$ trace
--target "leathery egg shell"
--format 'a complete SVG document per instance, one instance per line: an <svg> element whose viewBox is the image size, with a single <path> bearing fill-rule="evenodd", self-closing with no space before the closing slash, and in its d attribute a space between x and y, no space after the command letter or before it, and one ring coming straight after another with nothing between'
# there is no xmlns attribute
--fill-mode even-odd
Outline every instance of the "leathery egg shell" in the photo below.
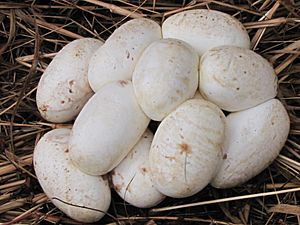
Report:
<svg viewBox="0 0 300 225"><path fill-rule="evenodd" d="M214 187L221 188L227 188L242 184L258 174L268 166L269 166L278 155L286 140L289 132L290 124L289 117L284 107L280 101L275 98L255 107L242 111L229 114L226 119L226 128L225 133L226 135L223 149L227 156L211 183Z"/></svg>
<svg viewBox="0 0 300 225"><path fill-rule="evenodd" d="M61 128L53 130L47 133L40 139L35 148L33 158L33 162L36 175L41 186L45 193L52 202L53 204L70 217L78 221L86 223L95 222L102 218L109 207L111 199L111 195L108 183L101 177L91 176L81 172L80 170L73 165L70 159L70 154L68 148L68 144L70 133L70 129ZM91 209L81 208L83 207L93 208Z"/></svg>
<svg viewBox="0 0 300 225"><path fill-rule="evenodd" d="M36 100L39 112L44 119L56 123L61 123L69 121L75 118L89 98L92 96L92 90L89 85L87 76L89 59L92 55L103 43L102 41L90 38L85 38L73 41L68 44L60 50L47 67L40 80L37 89Z"/></svg>
<svg viewBox="0 0 300 225"><path fill-rule="evenodd" d="M202 189L212 180L222 156L221 148L224 138L225 117L222 111L215 105L207 101L199 99L192 99L185 102L163 120L156 131L149 155L150 167L151 174L155 187L162 193L168 196L176 198L181 198L190 196L198 192Z"/></svg>
<svg viewBox="0 0 300 225"><path fill-rule="evenodd" d="M199 58L196 52L188 45L183 41L172 39L163 39L152 43L150 46L145 49L137 64L133 74L133 84L136 96L139 103L144 112L153 120L160 121L182 103L186 100L193 97L196 91L198 84L198 70Z"/></svg>
<svg viewBox="0 0 300 225"><path fill-rule="evenodd" d="M221 108L230 112L243 110L257 105L275 97L277 92L277 77L271 64L261 56L250 50L232 46L219 46L208 51L202 56L200 64L200 74L199 85L200 91L204 98L216 104Z"/></svg>
<svg viewBox="0 0 300 225"><path fill-rule="evenodd" d="M132 74L137 61L145 48L154 41L155 41L161 38L161 27L155 22L149 19L143 18L137 18L139 19L134 19L127 22L114 31L112 35L107 39L105 43L92 57L89 66L88 78L90 85L95 92L101 88L105 84L112 81L121 80L131 80Z"/></svg>
<svg viewBox="0 0 300 225"><path fill-rule="evenodd" d="M72 160L80 169L88 174L95 175L102 175L107 173L120 163L122 159L126 156L145 131L150 120L143 112L140 108L135 97L131 81L126 81L122 80L107 84L102 88L89 100L75 120L70 139L70 152Z"/></svg>
<svg viewBox="0 0 300 225"><path fill-rule="evenodd" d="M196 49L200 56L209 49L217 46L226 45L238 46L245 48L250 48L250 39L245 28L243 26L238 20L225 13L213 10L199 9L191 10L181 12L171 16L163 22L162 27L163 38L175 38L186 42Z"/></svg>
<svg viewBox="0 0 300 225"><path fill-rule="evenodd" d="M126 201L135 206L141 208L146 208L155 206L163 200L166 197L158 191L154 186L150 176L149 159L149 155L150 147L153 139L153 135L148 129L142 136L138 143L134 147L131 151L125 158L112 172L112 180L114 188L119 195Z"/></svg>

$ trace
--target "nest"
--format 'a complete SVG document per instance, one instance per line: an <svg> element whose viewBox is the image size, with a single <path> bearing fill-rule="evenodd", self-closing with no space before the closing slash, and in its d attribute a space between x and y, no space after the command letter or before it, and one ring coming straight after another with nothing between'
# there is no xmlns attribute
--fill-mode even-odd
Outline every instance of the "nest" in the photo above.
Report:
<svg viewBox="0 0 300 225"><path fill-rule="evenodd" d="M280 154L273 164L260 174L243 185L231 189L221 190L209 186L196 195L186 199L173 199L169 198L153 209L140 209L128 205L113 192L112 203L107 215L98 224L215 224L268 224L291 225L300 223L299 193L300 189L299 177L300 165L300 94L300 1L286 0L185 0L163 0L159 1L137 0L112 0L108 1L92 0L70 1L64 0L44 1L29 0L25 1L4 1L0 2L0 113L0 223L5 224L80 224L68 218L52 204L43 192L36 178L32 165L32 155L35 144L43 134L52 129L60 127L70 127L72 124L56 124L48 123L42 119L37 109L35 101L36 87L41 75L55 54L65 45L72 40L84 37L91 37L104 40L120 25L132 18L145 17L150 18L160 23L168 16L187 9L206 8L219 10L234 16L244 24L251 38L251 48L269 60L274 66L279 82L278 97L288 110L291 121L291 128L288 140Z"/></svg>

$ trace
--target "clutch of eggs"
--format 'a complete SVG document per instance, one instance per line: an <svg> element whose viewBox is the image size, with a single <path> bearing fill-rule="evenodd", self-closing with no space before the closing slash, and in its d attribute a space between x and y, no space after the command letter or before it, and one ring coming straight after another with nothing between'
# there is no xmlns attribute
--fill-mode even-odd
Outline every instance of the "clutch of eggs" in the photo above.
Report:
<svg viewBox="0 0 300 225"><path fill-rule="evenodd" d="M250 50L250 39L243 25L236 19L224 13L212 10L197 9L178 13L167 18L161 26L150 19L133 19L119 27L104 43L96 39L86 38L74 41L68 44L56 55L43 74L38 85L36 100L39 111L44 119L56 123L75 121L72 129L57 129L45 134L36 145L34 152L34 167L39 181L45 193L54 204L70 217L81 222L94 222L104 216L110 205L110 185L126 201L135 206L143 208L156 206L166 197L181 198L190 196L200 191L209 183L218 188L227 188L242 184L261 172L277 157L287 138L290 126L289 116L281 102L275 98L277 91L277 78L271 64L261 56ZM154 135L147 128L150 120L161 121ZM228 112L227 117L222 110Z"/></svg>

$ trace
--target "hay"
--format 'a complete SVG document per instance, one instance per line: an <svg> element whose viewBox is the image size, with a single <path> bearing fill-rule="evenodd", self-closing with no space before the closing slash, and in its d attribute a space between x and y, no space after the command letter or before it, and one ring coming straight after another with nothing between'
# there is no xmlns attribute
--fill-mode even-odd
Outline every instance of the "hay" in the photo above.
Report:
<svg viewBox="0 0 300 225"><path fill-rule="evenodd" d="M300 212L299 199L300 143L299 139L300 131L300 59L300 1L286 0L241 0L237 1L231 0L218 1L214 0L174 1L168 0L154 1L121 0L105 1L93 0L71 1L62 0L48 1L0 1L0 50L1 56L0 77L0 221L4 224L37 224L42 223L79 224L68 218L53 206L42 191L36 179L32 165L32 154L35 143L45 132L57 127L71 126L68 124L53 124L45 122L38 113L35 102L35 93L37 84L42 73L51 59L59 49L72 40L83 37L93 37L105 40L118 26L131 18L148 17L160 22L166 17L186 9L203 8L217 9L232 15L244 23L250 33L252 48L270 60L274 66L279 79L279 91L278 96L288 109L291 120L291 131L287 142L281 154L270 167L244 185L226 190L218 190L209 186L193 197L177 200L168 198L155 209L137 209L127 204L114 193L109 213L113 216L107 216L97 224L226 224L300 224Z"/></svg>

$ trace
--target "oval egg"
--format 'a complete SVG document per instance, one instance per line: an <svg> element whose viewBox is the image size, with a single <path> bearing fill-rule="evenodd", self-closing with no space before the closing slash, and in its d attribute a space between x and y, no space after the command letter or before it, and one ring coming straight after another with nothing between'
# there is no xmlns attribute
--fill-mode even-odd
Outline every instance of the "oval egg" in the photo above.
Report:
<svg viewBox="0 0 300 225"><path fill-rule="evenodd" d="M193 97L196 91L198 84L198 70L199 58L196 52L192 48L182 41L171 39L163 39L152 43L145 51L144 51L137 64L133 74L133 84L136 96L139 103L144 112L153 120L160 121L182 103L186 100Z"/></svg>
<svg viewBox="0 0 300 225"><path fill-rule="evenodd" d="M70 159L70 154L68 148L68 143L70 135L70 129L61 128L53 130L47 133L40 139L35 148L33 158L34 169L39 182L45 193L52 202L53 204L70 217L78 221L85 223L95 222L102 218L109 207L111 199L110 188L109 190L108 182L102 179L102 177L91 176L83 173L73 165ZM96 210L87 209L81 207L88 207Z"/></svg>
<svg viewBox="0 0 300 225"><path fill-rule="evenodd" d="M70 138L70 147L71 157L73 161L80 169L88 174L95 175L102 175L107 173L120 163L138 141L146 129L150 120L143 112L140 108L136 100L131 82L122 80L107 84L102 88L89 100L80 113L75 121Z"/></svg>
<svg viewBox="0 0 300 225"><path fill-rule="evenodd" d="M102 48L97 51L93 56L90 62L88 76L89 82L92 88L95 92L100 89L103 85L112 81L123 80L131 80L132 74L137 61L145 48L154 41L155 41L161 38L161 27L155 22L149 19L143 18L134 19L127 22L114 31L112 35L108 38Z"/></svg>
<svg viewBox="0 0 300 225"><path fill-rule="evenodd" d="M158 191L154 186L150 176L149 159L149 155L150 147L153 139L153 135L148 129L143 135L139 141L125 158L112 172L112 180L114 188L121 198L133 205L140 208L147 208L155 206L163 200L166 197Z"/></svg>
<svg viewBox="0 0 300 225"><path fill-rule="evenodd" d="M232 112L242 110L253 107L275 97L277 93L277 77L273 68L269 62L261 56L250 50L232 46L222 46L211 49L202 56L199 69L200 70L199 89L204 98L216 104L224 110Z"/></svg>
<svg viewBox="0 0 300 225"><path fill-rule="evenodd" d="M289 132L290 124L289 117L284 107L280 101L275 98L255 107L242 111L229 114L226 119L226 135L223 150L227 156L221 165L216 175L211 183L214 187L221 188L228 188L236 186L245 182L258 174L273 162L273 160L277 157L285 142Z"/></svg>
<svg viewBox="0 0 300 225"><path fill-rule="evenodd" d="M221 148L224 138L224 125L225 117L220 109L215 105L202 99L193 99L185 102L163 120L156 131L149 155L150 169L153 181L156 188L162 193L168 196L176 198L181 198L190 196L198 192L206 186L211 180L215 174L219 163L223 155Z"/></svg>
<svg viewBox="0 0 300 225"><path fill-rule="evenodd" d="M89 60L95 51L102 46L103 42L102 41L90 38L76 40L71 42L61 49L53 59L44 72L38 84L36 98L38 109L42 117L50 122L59 123L67 122L74 119L87 101L92 95L92 90L89 85L87 77Z"/></svg>
<svg viewBox="0 0 300 225"><path fill-rule="evenodd" d="M216 46L227 45L237 46L245 48L250 48L250 39L246 30L238 20L225 13L219 11L202 9L196 9L181 12L171 16L163 22L162 27L163 38L173 38L182 40L191 45L197 51L200 56L204 54L208 50Z"/></svg>

